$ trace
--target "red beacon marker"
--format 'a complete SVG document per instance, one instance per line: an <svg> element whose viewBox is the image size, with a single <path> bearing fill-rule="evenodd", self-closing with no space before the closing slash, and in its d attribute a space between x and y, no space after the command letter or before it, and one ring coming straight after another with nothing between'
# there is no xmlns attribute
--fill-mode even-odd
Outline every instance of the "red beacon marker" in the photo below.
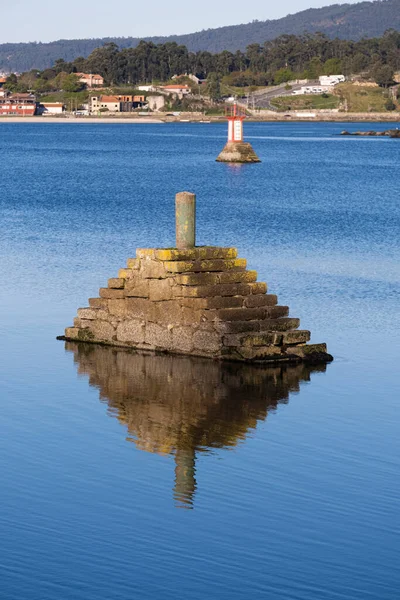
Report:
<svg viewBox="0 0 400 600"><path fill-rule="evenodd" d="M233 143L243 142L243 122L246 117L245 111L243 109L239 109L235 101L232 107L227 109L228 129L228 143L232 142Z"/></svg>
<svg viewBox="0 0 400 600"><path fill-rule="evenodd" d="M227 107L226 112L228 123L228 141L223 150L216 160L219 162L238 163L252 163L261 162L260 160L254 151L250 143L243 141L243 122L246 118L246 113L245 109L239 106L234 102L232 106Z"/></svg>

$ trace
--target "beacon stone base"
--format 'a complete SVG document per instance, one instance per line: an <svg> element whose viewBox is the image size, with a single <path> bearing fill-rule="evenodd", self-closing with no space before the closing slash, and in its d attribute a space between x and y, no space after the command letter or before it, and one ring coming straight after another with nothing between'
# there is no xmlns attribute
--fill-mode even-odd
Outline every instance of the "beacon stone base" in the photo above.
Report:
<svg viewBox="0 0 400 600"><path fill-rule="evenodd" d="M217 162L240 163L257 163L261 162L250 143L244 142L237 142L233 143L229 141L219 155L216 160Z"/></svg>
<svg viewBox="0 0 400 600"><path fill-rule="evenodd" d="M289 308L278 304L277 295L267 293L267 283L257 281L257 272L247 269L246 259L238 258L237 250L232 247L194 247L195 195L187 192L177 194L176 211L177 238L180 248L163 248L137 249L135 258L128 259L127 267L120 270L117 277L109 279L107 287L100 288L99 297L89 299L89 307L79 309L72 327L68 327L62 339L205 357L216 359L263 363L290 362L326 363L332 360L324 344L308 344L311 332L299 329L300 320L289 316Z"/></svg>

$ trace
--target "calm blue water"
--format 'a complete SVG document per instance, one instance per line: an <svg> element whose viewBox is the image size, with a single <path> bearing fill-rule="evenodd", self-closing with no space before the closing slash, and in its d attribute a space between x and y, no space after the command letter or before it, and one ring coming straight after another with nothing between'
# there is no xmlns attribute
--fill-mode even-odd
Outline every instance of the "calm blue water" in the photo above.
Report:
<svg viewBox="0 0 400 600"><path fill-rule="evenodd" d="M126 600L131 598L185 600L270 598L282 600L397 599L399 595L400 390L399 375L400 335L400 143L395 139L339 138L341 129L369 129L372 125L314 124L246 124L246 133L263 163L235 168L213 162L226 141L226 125L210 124L131 125L115 124L0 124L0 387L0 598L6 600ZM136 247L173 245L174 239L174 194L184 189L198 193L198 244L235 245L259 275L312 333L314 342L326 341L336 361L325 369L254 370L180 358L134 356L108 349L69 345L55 340L87 300L134 255Z"/></svg>

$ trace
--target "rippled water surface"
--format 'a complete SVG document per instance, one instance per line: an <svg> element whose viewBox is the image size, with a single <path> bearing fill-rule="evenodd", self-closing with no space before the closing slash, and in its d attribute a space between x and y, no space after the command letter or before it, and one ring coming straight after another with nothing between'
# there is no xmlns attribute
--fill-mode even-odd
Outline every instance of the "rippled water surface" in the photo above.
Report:
<svg viewBox="0 0 400 600"><path fill-rule="evenodd" d="M282 600L397 599L399 595L400 390L399 377L400 337L400 141L387 139L340 138L340 130L372 127L337 124L246 124L246 133L263 163L236 167L213 162L226 140L226 125L210 124L129 125L117 124L0 124L0 355L0 599L26 600L229 599L269 598ZM139 247L174 245L174 194L185 189L198 193L198 244L236 245L249 264L312 333L313 342L326 342L336 361L325 368L253 368L178 357L132 355L124 351L55 341L77 312Z"/></svg>

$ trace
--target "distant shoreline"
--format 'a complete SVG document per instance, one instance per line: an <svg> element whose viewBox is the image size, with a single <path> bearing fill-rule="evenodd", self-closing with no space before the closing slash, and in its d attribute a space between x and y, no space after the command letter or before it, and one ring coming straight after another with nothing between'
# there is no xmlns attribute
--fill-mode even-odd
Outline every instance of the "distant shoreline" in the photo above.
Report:
<svg viewBox="0 0 400 600"><path fill-rule="evenodd" d="M185 113L178 116L146 117L80 117L76 118L72 117L50 117L36 116L32 117L22 116L0 116L0 123L39 123L80 124L85 123L118 124L154 124L187 122L196 123L222 123L226 121L225 117L221 116L201 116L197 114L193 115ZM355 123L400 122L400 113L351 113L317 114L315 117L311 116L299 116L298 114L288 115L288 113L275 113L265 114L258 116L254 115L245 120L248 122L284 122L288 123L295 122L324 122Z"/></svg>
<svg viewBox="0 0 400 600"><path fill-rule="evenodd" d="M127 123L131 124L146 123L150 123L154 124L159 123L163 123L162 119L144 117L140 118L129 118L85 117L74 118L66 117L50 117L36 116L30 117L24 116L18 117L20 116L0 116L0 123L59 123L63 124L78 123Z"/></svg>

